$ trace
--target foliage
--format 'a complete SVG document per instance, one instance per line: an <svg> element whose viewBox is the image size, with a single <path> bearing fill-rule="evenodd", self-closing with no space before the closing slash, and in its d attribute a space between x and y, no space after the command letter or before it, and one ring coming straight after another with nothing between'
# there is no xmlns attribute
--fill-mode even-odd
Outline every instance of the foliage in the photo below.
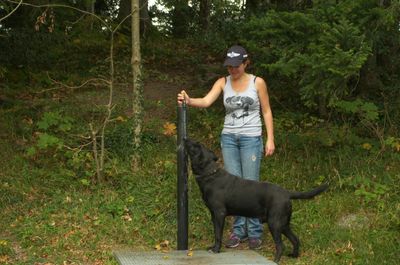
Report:
<svg viewBox="0 0 400 265"><path fill-rule="evenodd" d="M338 110L339 111L350 114L355 115L356 115L361 118L359 119L364 119L370 121L377 121L379 118L379 114L377 106L373 103L369 102L364 102L364 101L360 99L355 99L357 100L351 102L347 101L341 101L337 102L335 106Z"/></svg>
<svg viewBox="0 0 400 265"><path fill-rule="evenodd" d="M72 124L72 118L68 117L63 117L60 112L45 112L41 120L37 124L37 128L43 132L36 132L37 137L35 146L30 147L27 151L28 155L32 156L36 155L38 149L43 150L54 148L57 150L61 150L64 148L64 144L63 140L55 135L54 134L60 133L64 134L71 130Z"/></svg>
<svg viewBox="0 0 400 265"><path fill-rule="evenodd" d="M105 138L105 146L108 151L115 154L119 158L128 161L130 157L133 153L133 129L134 129L132 125L133 123L131 119L127 120L121 117L118 122L110 126L106 133Z"/></svg>
<svg viewBox="0 0 400 265"><path fill-rule="evenodd" d="M365 40L365 36L360 32L359 28L347 19L346 14L339 8L335 9L336 20L332 21L324 12L330 10L316 9L305 13L295 12L290 13L271 11L260 18L254 18L244 25L244 31L248 31L250 37L245 40L247 46L254 52L263 75L268 76L265 72L290 78L294 88L298 83L299 89L291 91L299 96L307 107L331 107L339 100L343 99L350 95L354 89L360 70L370 53L371 48ZM261 38L264 43L258 43Z"/></svg>
<svg viewBox="0 0 400 265"><path fill-rule="evenodd" d="M105 45L108 41L104 31L88 31L87 29L93 24L93 20L84 18L79 19L80 23L74 23L70 22L78 18L79 13L71 9L51 8L37 9L22 5L18 10L15 16L15 20L11 19L6 20L5 25L0 30L7 29L3 32L0 43L0 62L8 68L14 70L5 75L6 80L12 82L11 76L12 72L24 70L26 75L34 74L39 68L43 71L68 72L69 74L86 72L94 64L101 58L104 58L108 49ZM97 23L95 27L100 27Z"/></svg>
<svg viewBox="0 0 400 265"><path fill-rule="evenodd" d="M78 145L79 141L71 135L72 129L77 122L72 118L59 111L54 111L52 112L45 112L40 119L35 125L35 130L31 145L27 147L26 152L27 156L33 161L39 162L51 158L58 160L58 163L64 163L68 166L63 171L64 177L74 179L78 178L84 186L85 186L94 174L93 158L90 149L84 149L83 146L74 148L69 146L73 146Z"/></svg>
<svg viewBox="0 0 400 265"><path fill-rule="evenodd" d="M205 34L206 36L211 32L215 33L234 34L236 24L243 16L243 9L241 1L236 0L232 1L227 1L217 0L209 2L210 10L208 17L205 18L203 13L201 13L201 4L202 0L189 1L173 0L165 0L161 1L158 1L158 5L153 6L150 11L157 22L157 28L164 34L168 36L172 36L179 39L186 38L199 37ZM207 19L210 24L206 33L202 27L202 19ZM222 37L216 34L215 37Z"/></svg>

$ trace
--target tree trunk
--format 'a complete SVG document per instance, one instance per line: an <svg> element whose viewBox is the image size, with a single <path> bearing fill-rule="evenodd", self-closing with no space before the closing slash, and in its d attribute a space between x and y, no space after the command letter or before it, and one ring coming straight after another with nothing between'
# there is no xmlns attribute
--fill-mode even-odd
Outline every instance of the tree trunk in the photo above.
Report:
<svg viewBox="0 0 400 265"><path fill-rule="evenodd" d="M146 36L146 33L149 28L150 28L151 24L151 22L148 10L148 0L140 0L140 28L141 36L144 37Z"/></svg>
<svg viewBox="0 0 400 265"><path fill-rule="evenodd" d="M189 25L190 8L188 4L188 0L176 0L175 3L174 9L172 11L172 33L174 37L180 38L184 38L188 35Z"/></svg>
<svg viewBox="0 0 400 265"><path fill-rule="evenodd" d="M91 12L89 13L95 14L95 4L96 0L90 0L86 2L86 11ZM90 29L93 30L93 27L95 19L92 15L90 18Z"/></svg>
<svg viewBox="0 0 400 265"><path fill-rule="evenodd" d="M141 63L140 40L140 15L139 0L131 0L131 10L133 10L132 15L131 23L132 41L132 55L131 59L133 79L133 118L132 116L133 123L133 145L134 151L132 159L132 169L137 170L140 166L140 161L139 150L141 143L142 124L143 110L143 86L141 78Z"/></svg>
<svg viewBox="0 0 400 265"><path fill-rule="evenodd" d="M250 13L255 13L257 11L259 4L259 0L247 0L246 3L246 11L248 11Z"/></svg>
<svg viewBox="0 0 400 265"><path fill-rule="evenodd" d="M211 0L201 0L200 3L200 25L203 32L207 32L207 31L209 28L210 18L211 4Z"/></svg>
<svg viewBox="0 0 400 265"><path fill-rule="evenodd" d="M138 6L140 8L139 19L141 36L145 36L144 35L151 24L151 23L148 11L148 0L140 0ZM121 21L125 18L131 14L131 0L121 0L120 3L120 8L119 8L117 20ZM123 24L125 29L128 27L129 23L127 22Z"/></svg>
<svg viewBox="0 0 400 265"><path fill-rule="evenodd" d="M131 11L131 0L121 0L119 4L119 10L118 12L117 21L121 21L125 18L130 15Z"/></svg>

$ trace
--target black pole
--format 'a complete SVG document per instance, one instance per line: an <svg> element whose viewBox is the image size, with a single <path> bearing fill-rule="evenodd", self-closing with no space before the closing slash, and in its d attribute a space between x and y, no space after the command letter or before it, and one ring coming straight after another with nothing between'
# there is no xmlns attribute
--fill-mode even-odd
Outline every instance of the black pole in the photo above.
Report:
<svg viewBox="0 0 400 265"><path fill-rule="evenodd" d="M184 140L187 136L186 131L186 124L187 120L186 111L186 103L184 102L178 106L178 137L177 142L178 146L177 153L177 168L178 172L177 189L177 213L178 217L177 228L178 228L177 235L177 250L188 250L188 185L188 181L187 156L185 151Z"/></svg>

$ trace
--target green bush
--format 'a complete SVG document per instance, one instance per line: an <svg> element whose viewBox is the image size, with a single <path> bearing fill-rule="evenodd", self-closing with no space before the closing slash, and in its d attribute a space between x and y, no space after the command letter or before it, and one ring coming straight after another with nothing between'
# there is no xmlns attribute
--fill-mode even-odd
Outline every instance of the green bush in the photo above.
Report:
<svg viewBox="0 0 400 265"><path fill-rule="evenodd" d="M313 109L319 110L333 106L339 100L345 98L352 93L354 82L358 75L360 70L370 53L371 49L363 33L359 28L346 18L345 13L339 15L333 22L321 9L316 8L308 12L281 12L271 11L261 17L254 17L243 26L243 31L248 32L248 38L244 41L251 51L255 54L256 64L262 76L274 76L281 77L285 80L291 79L290 86L297 89L291 90L293 94L299 95L304 105Z"/></svg>

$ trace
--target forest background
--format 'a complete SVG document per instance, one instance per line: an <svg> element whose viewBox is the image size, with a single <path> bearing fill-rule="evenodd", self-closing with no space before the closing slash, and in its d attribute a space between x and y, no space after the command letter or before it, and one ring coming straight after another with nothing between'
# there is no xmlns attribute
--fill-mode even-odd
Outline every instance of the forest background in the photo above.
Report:
<svg viewBox="0 0 400 265"><path fill-rule="evenodd" d="M184 88L194 96L203 96L217 78L227 74L222 64L226 49L233 44L241 44L248 49L251 60L250 72L267 79L274 118L277 153L262 161L262 180L273 182L291 190L306 190L327 180L330 184L330 191L311 201L294 202L293 229L301 239L301 256L297 259L283 258L281 264L397 264L399 259L400 232L400 131L400 2L396 0L286 0L282 1L242 0L157 0L156 4L140 1L140 60L132 56L132 28L139 25L131 16L131 0L0 0L0 213L0 264L117 264L111 252L118 249L153 250L162 251L168 259L168 251L176 248L176 93ZM189 241L192 256L212 243L212 223L192 174L189 178ZM220 153L219 139L224 111L220 100L208 109L188 109L188 134ZM266 229L261 255L271 258L274 252L272 240ZM139 75L132 77L135 64L140 64ZM225 234L229 233L229 218Z"/></svg>

